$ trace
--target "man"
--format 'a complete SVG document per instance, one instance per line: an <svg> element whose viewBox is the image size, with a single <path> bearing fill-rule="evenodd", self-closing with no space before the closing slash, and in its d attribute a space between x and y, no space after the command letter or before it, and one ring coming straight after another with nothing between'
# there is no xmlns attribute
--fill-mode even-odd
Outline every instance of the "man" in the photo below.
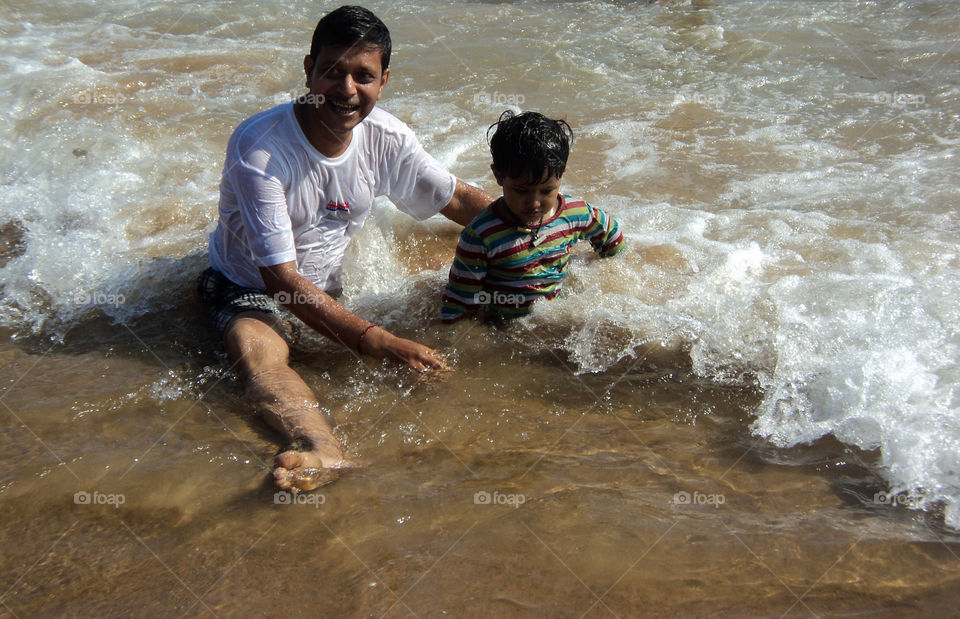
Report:
<svg viewBox="0 0 960 619"><path fill-rule="evenodd" d="M342 260L349 241L360 230L376 195L387 195L403 211L420 220L440 213L463 226L492 201L493 197L456 179L423 150L408 126L375 106L389 80L390 35L385 25L369 10L345 5L319 21L304 66L309 93L293 102L262 112L241 123L230 138L220 190L219 223L210 238L210 265L197 284L255 408L292 444L275 458L274 480L280 488L295 491L312 489L331 479L344 462L342 452L312 390L288 364L289 352L277 300L309 327L361 354L397 360L421 371L446 367L437 351L398 336L347 311L333 298L339 294Z"/></svg>

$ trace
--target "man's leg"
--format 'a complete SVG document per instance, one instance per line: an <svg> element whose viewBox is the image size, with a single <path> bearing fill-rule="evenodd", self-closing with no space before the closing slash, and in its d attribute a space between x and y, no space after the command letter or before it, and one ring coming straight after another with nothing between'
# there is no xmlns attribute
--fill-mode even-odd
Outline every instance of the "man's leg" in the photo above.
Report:
<svg viewBox="0 0 960 619"><path fill-rule="evenodd" d="M277 455L273 477L280 488L294 491L311 490L336 478L336 470L344 465L342 453L332 431L331 422L322 410L312 390L289 365L289 347L276 328L276 316L260 312L244 312L232 320L224 335L225 347L238 372L255 409L269 425L281 433L288 442L295 443L293 447Z"/></svg>

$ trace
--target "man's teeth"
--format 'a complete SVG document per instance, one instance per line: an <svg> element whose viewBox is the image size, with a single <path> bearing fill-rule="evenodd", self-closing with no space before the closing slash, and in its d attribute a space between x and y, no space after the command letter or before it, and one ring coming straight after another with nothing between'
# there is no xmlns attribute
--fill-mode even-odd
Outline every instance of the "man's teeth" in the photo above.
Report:
<svg viewBox="0 0 960 619"><path fill-rule="evenodd" d="M356 110L358 106L351 105L347 105L339 104L334 102L330 102L331 106L337 111L341 113L350 113Z"/></svg>

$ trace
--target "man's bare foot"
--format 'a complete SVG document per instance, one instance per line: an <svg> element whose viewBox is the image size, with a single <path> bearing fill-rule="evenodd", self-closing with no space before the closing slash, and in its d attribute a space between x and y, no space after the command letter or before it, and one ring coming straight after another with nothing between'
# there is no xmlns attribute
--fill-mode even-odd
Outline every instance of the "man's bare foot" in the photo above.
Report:
<svg viewBox="0 0 960 619"><path fill-rule="evenodd" d="M294 493L313 490L333 482L340 476L340 469L352 466L349 462L345 461L339 448L329 443L323 443L317 448L305 450L291 448L278 454L275 458L275 467L273 473L274 481L279 488Z"/></svg>

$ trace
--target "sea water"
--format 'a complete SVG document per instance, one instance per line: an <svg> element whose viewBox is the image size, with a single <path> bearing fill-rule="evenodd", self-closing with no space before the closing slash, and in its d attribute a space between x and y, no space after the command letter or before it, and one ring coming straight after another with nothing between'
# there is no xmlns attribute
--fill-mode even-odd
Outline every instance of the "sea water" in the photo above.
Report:
<svg viewBox="0 0 960 619"><path fill-rule="evenodd" d="M431 427L406 420L368 432L382 417L358 413L364 403L384 408L398 393L337 370L353 358L308 336L304 346L328 361L302 371L347 422L339 431L348 449L360 456L449 444L449 429L469 452L478 444L510 447L589 391L579 409L631 416L644 407L636 381L676 380L672 393L734 390L737 427L724 431L776 460L818 443L883 480L855 490L865 501L930 513L953 529L960 528L960 333L958 230L960 115L960 16L950 2L502 2L429 2L372 3L396 41L382 106L409 124L432 154L462 179L494 192L484 134L504 109L535 110L568 120L576 135L562 190L605 209L621 223L630 249L616 260L593 260L586 248L573 259L564 294L506 331L469 324L445 330L437 322L437 305L458 227L439 218L416 225L382 200L348 255L344 303L362 315L443 349L461 371L435 399L460 403ZM121 337L136 343L127 364L146 367L139 382L83 409L94 419L133 401L148 407L190 402L227 371L198 330L191 282L205 265L206 238L214 222L226 138L241 119L303 93L302 62L316 18L334 4L259 2L88 2L0 4L0 242L0 318L13 358L22 350L53 355L94 325L108 343L87 342L85 354L108 360ZM728 404L716 393L712 404L675 414L676 423L697 425ZM172 339L190 362L174 371L151 358ZM415 389L378 366L378 377L415 396ZM98 367L72 381L78 384L109 380ZM527 367L523 358L556 360L550 371ZM532 420L513 433L504 427L513 416Z"/></svg>

